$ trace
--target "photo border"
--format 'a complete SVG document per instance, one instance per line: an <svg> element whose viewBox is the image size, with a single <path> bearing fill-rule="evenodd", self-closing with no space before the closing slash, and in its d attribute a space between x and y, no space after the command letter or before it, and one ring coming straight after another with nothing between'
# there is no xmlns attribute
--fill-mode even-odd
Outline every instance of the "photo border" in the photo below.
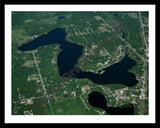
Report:
<svg viewBox="0 0 160 128"><path fill-rule="evenodd" d="M155 5L5 5L5 123L155 123ZM30 115L25 116L17 115L11 115L11 82L11 28L11 12L13 11L149 11L149 115L144 115L122 116L118 116L108 115L110 116L98 115L94 116L88 115L82 116L78 115L50 115L52 116L45 115L41 116L37 115L28 116Z"/></svg>

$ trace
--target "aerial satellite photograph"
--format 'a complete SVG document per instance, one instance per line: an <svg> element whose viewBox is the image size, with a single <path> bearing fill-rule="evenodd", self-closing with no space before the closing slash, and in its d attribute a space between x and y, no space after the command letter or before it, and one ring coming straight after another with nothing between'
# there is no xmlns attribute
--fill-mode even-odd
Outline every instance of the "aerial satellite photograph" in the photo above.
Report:
<svg viewBox="0 0 160 128"><path fill-rule="evenodd" d="M12 23L11 27L12 35L11 41L12 51L11 60L12 58L12 86L11 84L12 94L11 102L12 115L149 115L149 81L148 76L149 68L149 53L149 12L147 11L12 11L11 15Z"/></svg>

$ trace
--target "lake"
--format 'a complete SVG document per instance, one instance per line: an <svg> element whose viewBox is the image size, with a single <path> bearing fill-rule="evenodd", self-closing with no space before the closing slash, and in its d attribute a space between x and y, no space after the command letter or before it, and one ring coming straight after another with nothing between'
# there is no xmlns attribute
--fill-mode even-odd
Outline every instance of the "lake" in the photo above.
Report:
<svg viewBox="0 0 160 128"><path fill-rule="evenodd" d="M134 106L132 104L128 104L118 107L108 107L107 105L107 101L104 95L99 92L95 91L94 91L90 93L89 92L88 99L88 103L93 107L99 108L105 110L106 112L107 113L111 115L134 115Z"/></svg>
<svg viewBox="0 0 160 128"><path fill-rule="evenodd" d="M65 16L59 16L58 19L66 18L65 17Z"/></svg>
<svg viewBox="0 0 160 128"><path fill-rule="evenodd" d="M41 46L49 45L51 44L55 44L55 43L60 45L61 52L58 54L58 58L57 62L59 70L60 76L62 76L65 72L69 72L74 66L77 62L78 58L81 56L83 47L79 45L75 44L72 43L65 40L65 38L66 34L65 29L57 29L52 31L51 31L46 34L41 36L30 42L18 48L19 50L24 51L30 51L35 49Z"/></svg>
<svg viewBox="0 0 160 128"><path fill-rule="evenodd" d="M64 73L66 73L70 74L70 71L75 68L75 64L77 64L78 60L82 54L83 49L84 47L65 40L66 33L65 30L66 29L60 28L51 31L35 39L34 40L19 47L18 48L19 50L24 51L30 51L46 45L55 44L59 44L60 46L61 52L59 52L57 62L59 70L59 75L62 76L63 76ZM128 72L129 68L130 69L137 64L136 61L132 60L128 55L125 55L123 59L121 61L101 70L104 70L104 73L100 74L98 72L98 74L91 72L87 72L80 70L80 72L76 73L72 77L79 79L83 79L86 78L94 82L95 83L104 85L107 84L116 84L120 83L130 87L135 86L138 82L134 73ZM67 75L64 77L68 77Z"/></svg>
<svg viewBox="0 0 160 128"><path fill-rule="evenodd" d="M126 55L121 61L110 66L106 68L102 69L103 71L104 69L104 73L100 74L98 73L96 74L92 72L86 72L82 71L75 75L77 76L74 77L79 78L87 78L94 82L95 83L104 85L107 84L116 84L120 83L126 86L130 87L134 86L139 82L136 79L136 78L135 74L134 74L130 72L127 71L132 68L132 67L137 64L136 63L135 61L128 57L128 55Z"/></svg>

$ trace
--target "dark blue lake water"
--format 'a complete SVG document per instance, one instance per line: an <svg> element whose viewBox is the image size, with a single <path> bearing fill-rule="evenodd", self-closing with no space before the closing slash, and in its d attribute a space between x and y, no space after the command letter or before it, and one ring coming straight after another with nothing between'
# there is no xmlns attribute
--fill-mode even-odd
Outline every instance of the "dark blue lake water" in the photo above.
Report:
<svg viewBox="0 0 160 128"><path fill-rule="evenodd" d="M99 92L95 91L94 91L90 93L89 92L88 99L88 103L93 107L100 108L106 111L106 113L110 114L111 115L134 115L134 106L131 104L127 104L125 107L124 105L120 107L108 107L107 105L107 101L104 95Z"/></svg>
<svg viewBox="0 0 160 128"><path fill-rule="evenodd" d="M103 71L104 69L104 73L100 74L96 74L92 72L86 72L82 71L75 76L77 78L87 78L91 80L95 83L104 85L107 84L114 84L112 83L116 84L120 83L130 87L135 86L138 82L135 77L136 77L135 74L132 73L127 71L127 70L131 69L135 64L136 66L136 62L128 57L128 55L126 55L121 61L110 66L106 68L102 69Z"/></svg>
<svg viewBox="0 0 160 128"><path fill-rule="evenodd" d="M41 46L43 46L56 43L56 44L60 44L60 46L61 52L58 54L58 58L57 62L59 69L60 76L64 74L65 72L69 72L74 66L77 62L78 58L81 56L83 47L79 45L75 44L72 43L65 40L65 38L66 34L65 29L57 29L52 31L51 31L47 33L47 34L40 37L18 48L19 50L24 51L28 51L33 50Z"/></svg>
<svg viewBox="0 0 160 128"><path fill-rule="evenodd" d="M114 16L118 16L120 14L114 14Z"/></svg>
<svg viewBox="0 0 160 128"><path fill-rule="evenodd" d="M65 16L59 16L58 19L66 18L65 17Z"/></svg>
<svg viewBox="0 0 160 128"><path fill-rule="evenodd" d="M57 43L55 44L60 44L61 51L58 55L58 60L57 65L58 63L59 73L61 77L64 73L66 73L70 74L70 70L72 70L77 62L79 58L82 54L83 46L78 45L71 42L66 41L65 38L66 34L65 29L63 29L59 28L61 29L56 29L52 31L51 31L44 35L37 38L30 42L19 47L18 49L22 51L28 51L33 50L39 47L41 47L47 45ZM136 61L133 60L126 55L120 62L114 64L109 67L102 69L105 72L102 74L98 74L91 72L86 72L82 71L79 67L80 70L77 74L77 72L71 77L79 78L77 79L82 79L86 78L96 83L104 85L107 84L111 84L120 83L130 87L133 86L135 86L138 81L136 79L135 74L127 71L132 68L135 64L136 66ZM68 77L67 75L64 77Z"/></svg>

